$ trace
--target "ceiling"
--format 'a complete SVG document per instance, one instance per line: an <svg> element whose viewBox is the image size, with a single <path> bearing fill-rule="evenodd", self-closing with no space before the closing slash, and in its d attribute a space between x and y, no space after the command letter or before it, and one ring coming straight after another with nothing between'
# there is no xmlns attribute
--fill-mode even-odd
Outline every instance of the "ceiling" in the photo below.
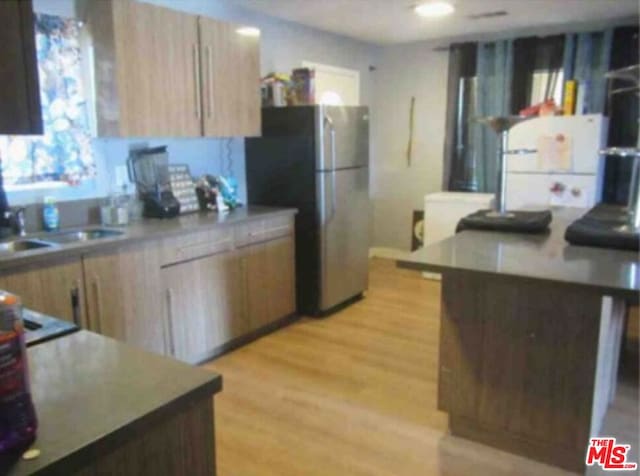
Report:
<svg viewBox="0 0 640 476"><path fill-rule="evenodd" d="M389 44L441 38L453 38L472 35L556 25L570 23L597 22L638 15L639 9L638 0L449 0L456 8L455 13L445 18L433 19L417 17L410 7L416 3L409 0L233 0L234 4L251 10L375 44ZM509 13L505 16L472 20L468 16L503 10Z"/></svg>

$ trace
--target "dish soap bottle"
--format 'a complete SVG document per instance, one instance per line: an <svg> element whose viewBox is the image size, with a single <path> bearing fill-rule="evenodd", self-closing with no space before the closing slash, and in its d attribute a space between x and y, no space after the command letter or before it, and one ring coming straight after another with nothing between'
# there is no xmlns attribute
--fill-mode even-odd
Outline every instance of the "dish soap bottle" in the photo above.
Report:
<svg viewBox="0 0 640 476"><path fill-rule="evenodd" d="M43 217L43 223L45 231L57 231L59 228L59 211L54 197L48 196L44 198Z"/></svg>

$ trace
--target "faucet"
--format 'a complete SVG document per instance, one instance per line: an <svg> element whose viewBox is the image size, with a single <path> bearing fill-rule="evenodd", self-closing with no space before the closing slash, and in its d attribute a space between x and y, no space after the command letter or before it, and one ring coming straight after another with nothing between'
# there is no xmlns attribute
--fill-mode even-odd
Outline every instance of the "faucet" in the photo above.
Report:
<svg viewBox="0 0 640 476"><path fill-rule="evenodd" d="M12 226L14 233L22 237L26 236L25 223L26 225L25 212L25 207L16 207L11 209L11 220Z"/></svg>

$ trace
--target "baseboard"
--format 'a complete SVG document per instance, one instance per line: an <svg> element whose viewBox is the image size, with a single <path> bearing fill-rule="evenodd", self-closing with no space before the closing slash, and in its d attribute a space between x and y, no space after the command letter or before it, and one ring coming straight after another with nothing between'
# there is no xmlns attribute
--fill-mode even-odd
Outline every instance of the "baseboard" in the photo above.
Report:
<svg viewBox="0 0 640 476"><path fill-rule="evenodd" d="M196 365L201 365L258 339L259 338L278 330L300 319L300 315L296 313L292 313L264 326L249 332L218 347L216 349L209 353L196 359L196 361L192 363Z"/></svg>
<svg viewBox="0 0 640 476"><path fill-rule="evenodd" d="M369 257L371 258L373 257L391 259L401 259L411 252L395 248L381 247L371 247L369 250Z"/></svg>

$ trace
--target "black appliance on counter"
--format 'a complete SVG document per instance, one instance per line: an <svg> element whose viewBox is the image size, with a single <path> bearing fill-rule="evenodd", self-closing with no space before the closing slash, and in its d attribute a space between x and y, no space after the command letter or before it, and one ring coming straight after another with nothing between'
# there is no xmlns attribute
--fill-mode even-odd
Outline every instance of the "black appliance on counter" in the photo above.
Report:
<svg viewBox="0 0 640 476"><path fill-rule="evenodd" d="M148 218L169 218L177 216L180 211L180 204L172 192L169 172L167 146L131 150L127 163L130 180L136 183L139 196L143 204L143 215Z"/></svg>

